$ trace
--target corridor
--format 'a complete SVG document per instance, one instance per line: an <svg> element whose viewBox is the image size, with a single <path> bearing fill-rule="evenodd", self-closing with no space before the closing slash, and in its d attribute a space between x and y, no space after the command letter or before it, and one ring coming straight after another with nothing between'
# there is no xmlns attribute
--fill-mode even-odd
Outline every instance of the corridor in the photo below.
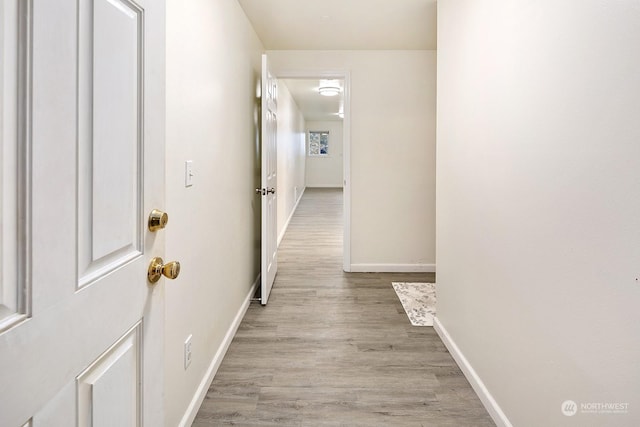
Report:
<svg viewBox="0 0 640 427"><path fill-rule="evenodd" d="M383 274L343 273L342 268L342 189L307 189L280 246L278 274L267 306L252 303L216 375L193 425L197 427L228 425L257 426L494 426L493 422L432 327L412 327L391 285L392 281L417 282L434 282L435 274Z"/></svg>

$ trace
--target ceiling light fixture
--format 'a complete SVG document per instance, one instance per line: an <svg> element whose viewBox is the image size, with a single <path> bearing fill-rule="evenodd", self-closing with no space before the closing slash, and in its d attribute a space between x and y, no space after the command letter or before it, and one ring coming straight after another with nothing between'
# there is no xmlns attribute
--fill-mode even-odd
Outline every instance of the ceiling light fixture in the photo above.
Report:
<svg viewBox="0 0 640 427"><path fill-rule="evenodd" d="M340 83L336 80L321 80L320 85L318 89L320 95L327 96L337 96L341 91Z"/></svg>

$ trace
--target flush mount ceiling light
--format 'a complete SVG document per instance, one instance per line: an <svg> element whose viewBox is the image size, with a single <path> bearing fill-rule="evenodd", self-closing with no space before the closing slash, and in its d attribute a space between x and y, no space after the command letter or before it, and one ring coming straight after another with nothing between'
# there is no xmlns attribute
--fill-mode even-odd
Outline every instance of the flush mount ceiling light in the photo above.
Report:
<svg viewBox="0 0 640 427"><path fill-rule="evenodd" d="M318 89L320 95L327 96L335 96L341 92L341 88L338 80L321 80L320 85Z"/></svg>

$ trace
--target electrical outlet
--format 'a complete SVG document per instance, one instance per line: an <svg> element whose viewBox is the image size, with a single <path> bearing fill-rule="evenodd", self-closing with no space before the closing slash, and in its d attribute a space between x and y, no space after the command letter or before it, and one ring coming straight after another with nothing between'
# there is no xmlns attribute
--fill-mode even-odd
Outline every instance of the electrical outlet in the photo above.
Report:
<svg viewBox="0 0 640 427"><path fill-rule="evenodd" d="M192 358L192 335L189 335L185 341L184 344L184 369L186 370L189 366L191 362Z"/></svg>

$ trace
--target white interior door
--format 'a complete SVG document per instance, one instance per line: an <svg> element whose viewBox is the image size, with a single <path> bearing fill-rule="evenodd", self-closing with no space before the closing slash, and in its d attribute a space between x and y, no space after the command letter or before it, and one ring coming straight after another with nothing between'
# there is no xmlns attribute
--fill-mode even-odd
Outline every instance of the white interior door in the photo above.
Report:
<svg viewBox="0 0 640 427"><path fill-rule="evenodd" d="M3 217L13 222L15 233L2 233L2 276L0 308L0 425L7 427L36 426L163 426L163 281L153 287L146 279L150 258L164 255L163 231L149 232L146 219L153 208L164 208L164 0L3 0L0 4L0 38L2 57L1 142L3 155L1 200Z"/></svg>
<svg viewBox="0 0 640 427"><path fill-rule="evenodd" d="M269 70L267 55L262 55L261 129L262 153L261 184L262 203L261 258L261 304L266 305L277 272L277 88L277 80Z"/></svg>

